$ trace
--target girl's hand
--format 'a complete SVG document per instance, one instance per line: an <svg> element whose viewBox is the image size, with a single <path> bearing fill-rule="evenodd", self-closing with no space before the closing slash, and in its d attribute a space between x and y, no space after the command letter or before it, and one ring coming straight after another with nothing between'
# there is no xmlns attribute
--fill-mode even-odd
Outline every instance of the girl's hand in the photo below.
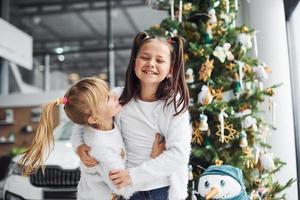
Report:
<svg viewBox="0 0 300 200"><path fill-rule="evenodd" d="M82 161L85 166L90 167L94 167L98 162L97 160L89 155L89 151L92 149L87 145L85 144L81 144L81 145L77 147L76 152L80 159Z"/></svg>
<svg viewBox="0 0 300 200"><path fill-rule="evenodd" d="M155 158L161 154L162 152L166 150L165 146L165 142L164 135L163 137L160 133L156 133L154 142L152 147L151 158Z"/></svg>
<svg viewBox="0 0 300 200"><path fill-rule="evenodd" d="M131 184L132 180L131 182L131 177L129 176L129 172L126 170L111 170L109 173L109 175L110 179L115 186L119 189L120 189L126 186Z"/></svg>

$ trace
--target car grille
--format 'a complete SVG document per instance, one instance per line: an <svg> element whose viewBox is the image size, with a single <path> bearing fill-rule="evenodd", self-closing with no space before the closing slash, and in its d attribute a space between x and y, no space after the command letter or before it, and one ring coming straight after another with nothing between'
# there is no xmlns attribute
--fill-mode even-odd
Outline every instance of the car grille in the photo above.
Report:
<svg viewBox="0 0 300 200"><path fill-rule="evenodd" d="M64 170L57 166L48 166L45 168L45 172L43 175L42 170L38 170L36 174L30 175L30 181L32 185L39 187L62 187L60 186L67 187L76 187L78 184L80 177L80 172L79 168L78 168L74 170Z"/></svg>

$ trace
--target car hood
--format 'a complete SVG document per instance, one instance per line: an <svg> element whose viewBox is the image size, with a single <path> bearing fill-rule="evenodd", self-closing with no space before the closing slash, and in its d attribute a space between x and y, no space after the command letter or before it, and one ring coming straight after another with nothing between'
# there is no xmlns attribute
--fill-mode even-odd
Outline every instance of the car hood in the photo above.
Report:
<svg viewBox="0 0 300 200"><path fill-rule="evenodd" d="M79 163L80 161L78 157L73 150L72 146L70 142L71 141L57 141L56 139L55 144L53 150L50 154L48 158L45 163L45 165L53 165L61 167L63 169L74 169L79 167ZM19 155L14 158L14 161L17 162L20 160L21 156Z"/></svg>

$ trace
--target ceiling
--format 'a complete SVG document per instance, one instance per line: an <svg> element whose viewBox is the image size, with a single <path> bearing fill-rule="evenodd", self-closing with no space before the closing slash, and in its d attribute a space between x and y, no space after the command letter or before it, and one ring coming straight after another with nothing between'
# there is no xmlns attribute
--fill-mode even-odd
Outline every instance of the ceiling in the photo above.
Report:
<svg viewBox="0 0 300 200"><path fill-rule="evenodd" d="M130 54L130 50L134 36L140 31L144 30L155 24L161 23L159 22L168 15L165 11L152 10L151 6L145 4L145 0L79 0L10 0L10 22L33 37L34 41L34 53L35 67L39 65L43 65L45 55L50 55L50 71L59 70L68 73L78 73L82 77L108 72L107 61L107 44L109 32L107 30L107 2L110 2L111 12L111 27L114 46L115 58L115 62L116 80L124 80L124 75Z"/></svg>

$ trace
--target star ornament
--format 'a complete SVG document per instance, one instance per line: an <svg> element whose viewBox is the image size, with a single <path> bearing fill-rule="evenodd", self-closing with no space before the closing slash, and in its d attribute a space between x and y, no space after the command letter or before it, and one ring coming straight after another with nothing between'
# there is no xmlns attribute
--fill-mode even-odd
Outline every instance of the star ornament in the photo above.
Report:
<svg viewBox="0 0 300 200"><path fill-rule="evenodd" d="M216 135L220 137L219 141L223 143L224 143L224 140L227 144L228 143L235 138L235 137L238 133L237 132L233 127L233 124L229 124L225 123L224 130L224 135L222 140L221 133L221 125L217 125L219 130L216 133Z"/></svg>
<svg viewBox="0 0 300 200"><path fill-rule="evenodd" d="M199 128L200 124L198 121L196 121L192 123L193 132L192 135L192 143L202 145L204 142L203 136Z"/></svg>

